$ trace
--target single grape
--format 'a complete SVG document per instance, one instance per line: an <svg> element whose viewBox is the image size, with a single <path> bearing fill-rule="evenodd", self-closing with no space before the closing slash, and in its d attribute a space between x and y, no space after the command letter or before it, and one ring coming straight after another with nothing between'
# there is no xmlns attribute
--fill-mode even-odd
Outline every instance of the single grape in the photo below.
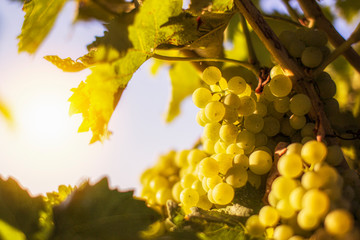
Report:
<svg viewBox="0 0 360 240"><path fill-rule="evenodd" d="M198 180L195 180L192 185L191 188L197 191L200 197L201 196L202 196L206 194L206 192L203 187L202 185L202 181Z"/></svg>
<svg viewBox="0 0 360 240"><path fill-rule="evenodd" d="M301 151L301 156L306 163L311 164L319 163L325 160L327 153L327 149L326 145L322 142L319 142L315 140L313 140L304 144Z"/></svg>
<svg viewBox="0 0 360 240"><path fill-rule="evenodd" d="M210 139L211 140L216 141L218 140L220 136L219 137L219 132L222 125L220 123L216 122L212 123L207 123L204 128L203 131L203 135L206 139Z"/></svg>
<svg viewBox="0 0 360 240"><path fill-rule="evenodd" d="M187 188L191 188L192 185L197 179L193 174L189 173L187 174L186 174L182 177L180 181L181 185L184 189Z"/></svg>
<svg viewBox="0 0 360 240"><path fill-rule="evenodd" d="M304 173L301 179L301 183L304 188L307 189L307 190L321 187L323 185L323 181L318 173L311 171L309 171Z"/></svg>
<svg viewBox="0 0 360 240"><path fill-rule="evenodd" d="M305 66L310 68L314 68L320 65L323 59L323 55L321 50L319 48L315 47L308 47L302 52L301 57L301 61Z"/></svg>
<svg viewBox="0 0 360 240"><path fill-rule="evenodd" d="M229 168L225 176L225 181L230 185L235 188L239 188L245 185L247 181L248 177L247 171L242 166L236 165L230 168Z"/></svg>
<svg viewBox="0 0 360 240"><path fill-rule="evenodd" d="M341 164L342 163L344 159L342 151L340 147L341 146L335 145L331 145L333 146L328 146L328 153L325 160L328 163L333 166L337 166Z"/></svg>
<svg viewBox="0 0 360 240"><path fill-rule="evenodd" d="M247 170L249 167L249 160L248 156L247 156L244 154L238 154L234 156L233 161L233 165L236 166L240 166L244 169Z"/></svg>
<svg viewBox="0 0 360 240"><path fill-rule="evenodd" d="M161 205L165 205L167 201L167 200L172 199L172 191L168 188L163 188L159 190L156 193L156 202Z"/></svg>
<svg viewBox="0 0 360 240"><path fill-rule="evenodd" d="M272 184L271 190L279 200L282 199L287 199L292 191L297 187L297 185L296 181L290 178L284 177L285 176L280 176L275 179Z"/></svg>
<svg viewBox="0 0 360 240"><path fill-rule="evenodd" d="M289 97L285 96L286 97L278 98L277 98L273 101L274 109L280 113L285 113L289 111L289 105L290 101Z"/></svg>
<svg viewBox="0 0 360 240"><path fill-rule="evenodd" d="M315 215L320 217L325 215L328 211L330 206L330 200L328 196L322 191L317 189L311 189L305 193L302 199L302 203L303 209L305 209Z"/></svg>
<svg viewBox="0 0 360 240"><path fill-rule="evenodd" d="M264 226L271 227L277 225L278 221L279 221L280 217L276 209L270 206L265 206L261 208L259 212L259 220Z"/></svg>
<svg viewBox="0 0 360 240"><path fill-rule="evenodd" d="M276 65L272 67L270 71L270 77L271 79L275 77L277 75L284 75L284 72L280 65Z"/></svg>
<svg viewBox="0 0 360 240"><path fill-rule="evenodd" d="M255 135L251 132L245 129L245 130L242 131L238 133L236 141L238 145L239 146L243 149L245 150L243 151L253 148L255 145Z"/></svg>
<svg viewBox="0 0 360 240"><path fill-rule="evenodd" d="M248 96L244 96L240 98L240 103L241 101L240 107L238 109L238 113L243 116L248 116L252 114L255 111L256 107L256 103L254 99L252 97Z"/></svg>
<svg viewBox="0 0 360 240"><path fill-rule="evenodd" d="M259 217L258 215L251 215L246 221L246 222L245 226L250 236L254 236L254 237L263 235L265 230L265 226L260 222Z"/></svg>
<svg viewBox="0 0 360 240"><path fill-rule="evenodd" d="M249 167L252 172L256 174L261 175L265 174L270 171L270 170L272 166L272 158L270 154L265 151L261 150L257 150L250 154L249 159Z"/></svg>
<svg viewBox="0 0 360 240"><path fill-rule="evenodd" d="M245 129L253 133L258 133L263 129L264 123L263 117L257 114L253 114L245 117L244 125Z"/></svg>
<svg viewBox="0 0 360 240"><path fill-rule="evenodd" d="M286 154L294 153L300 155L301 155L301 150L303 145L300 143L293 143L289 145L288 144Z"/></svg>
<svg viewBox="0 0 360 240"><path fill-rule="evenodd" d="M229 143L234 142L235 142L236 139L238 134L238 128L233 124L226 124L222 125L219 132L220 138L224 141Z"/></svg>
<svg viewBox="0 0 360 240"><path fill-rule="evenodd" d="M233 143L229 145L226 150L226 154L230 154L234 155L239 154L244 154L244 150L238 145L235 143Z"/></svg>
<svg viewBox="0 0 360 240"><path fill-rule="evenodd" d="M207 118L208 119L212 122L218 122L222 120L225 114L225 108L224 103L212 101L214 102L209 102L205 107L205 114Z"/></svg>
<svg viewBox="0 0 360 240"><path fill-rule="evenodd" d="M189 165L192 166L196 166L203 158L207 157L207 155L204 151L195 148L195 149L190 150L190 151L187 156L187 160Z"/></svg>
<svg viewBox="0 0 360 240"><path fill-rule="evenodd" d="M180 202L180 195L183 189L180 182L178 182L174 184L172 188L172 195L173 199L177 202Z"/></svg>
<svg viewBox="0 0 360 240"><path fill-rule="evenodd" d="M313 214L307 210L305 209L304 209L300 211L297 216L297 222L299 226L300 227L304 230L312 230L316 228L317 228L320 223L320 221L319 217Z"/></svg>
<svg viewBox="0 0 360 240"><path fill-rule="evenodd" d="M213 156L215 160L219 163L219 172L224 175L225 175L228 170L228 169L232 167L233 155L222 153L220 153Z"/></svg>
<svg viewBox="0 0 360 240"><path fill-rule="evenodd" d="M213 189L216 185L222 182L222 180L220 176L216 175L216 176L210 178L206 178L207 180L206 179L207 186L209 189Z"/></svg>
<svg viewBox="0 0 360 240"><path fill-rule="evenodd" d="M290 78L284 75L277 75L273 78L272 78L269 84L270 90L274 96L279 97L284 97L286 96L291 92L292 88L292 82Z"/></svg>
<svg viewBox="0 0 360 240"><path fill-rule="evenodd" d="M207 157L200 161L199 166L199 171L203 176L208 177L212 177L216 176L219 172L219 166L218 162L214 159L210 157Z"/></svg>
<svg viewBox="0 0 360 240"><path fill-rule="evenodd" d="M352 230L354 223L354 219L352 215L346 210L342 209L336 209L327 214L324 222L326 231L333 235L337 235L340 236L344 235L351 230Z"/></svg>
<svg viewBox="0 0 360 240"><path fill-rule="evenodd" d="M301 186L299 186L292 190L289 196L289 201L292 208L297 211L301 210L303 208L302 204L302 200L303 196L306 192L306 190Z"/></svg>
<svg viewBox="0 0 360 240"><path fill-rule="evenodd" d="M300 116L299 116L295 114L294 114L290 116L289 121L291 127L297 130L302 129L304 127L306 123L306 119L304 115Z"/></svg>
<svg viewBox="0 0 360 240"><path fill-rule="evenodd" d="M221 77L222 77L221 72L218 68L214 66L209 66L211 67L207 67L203 72L202 77L203 81L207 83L208 85L212 85L215 84L220 81Z"/></svg>
<svg viewBox="0 0 360 240"><path fill-rule="evenodd" d="M295 209L293 209L288 199L280 199L276 205L276 210L277 210L279 214L282 219L289 219L296 215Z"/></svg>
<svg viewBox="0 0 360 240"><path fill-rule="evenodd" d="M197 202L196 206L204 210L210 210L212 208L213 204L214 203L210 202L208 197L207 194L205 195L203 195L199 197L199 201Z"/></svg>
<svg viewBox="0 0 360 240"><path fill-rule="evenodd" d="M209 103L211 101L212 97L211 91L209 89L201 87L202 88L198 88L193 92L192 97L192 99L195 105L196 106L200 108L204 108L208 102Z"/></svg>
<svg viewBox="0 0 360 240"><path fill-rule="evenodd" d="M216 204L223 205L229 204L233 199L234 197L234 189L229 184L225 183L219 183L213 188L212 195L213 198L216 203Z"/></svg>
<svg viewBox="0 0 360 240"><path fill-rule="evenodd" d="M334 97L336 93L336 85L329 74L325 72L322 72L315 80L315 82L319 91L320 97L323 99L329 99Z"/></svg>
<svg viewBox="0 0 360 240"><path fill-rule="evenodd" d="M237 109L225 106L225 114L223 118L227 123L234 123L238 121L239 121L238 111Z"/></svg>
<svg viewBox="0 0 360 240"><path fill-rule="evenodd" d="M272 137L279 133L280 131L280 125L279 121L275 118L270 116L266 117L264 119L263 133L265 133L268 137Z"/></svg>
<svg viewBox="0 0 360 240"><path fill-rule="evenodd" d="M308 136L309 137L315 137L315 131L314 133L315 128L315 124L313 123L306 123L304 127L301 130L301 136L304 137Z"/></svg>
<svg viewBox="0 0 360 240"><path fill-rule="evenodd" d="M311 102L308 96L304 94L295 94L290 100L290 102L289 107L291 112L299 116L302 116L306 114L310 111L312 104L311 106Z"/></svg>
<svg viewBox="0 0 360 240"><path fill-rule="evenodd" d="M289 153L291 154L286 154L280 157L277 166L279 173L284 176L290 178L295 178L301 175L301 174L303 170L303 163L301 158L300 155L295 154L293 153Z"/></svg>
<svg viewBox="0 0 360 240"><path fill-rule="evenodd" d="M289 225L283 224L278 226L274 229L274 235L273 233L274 240L287 240L291 237L292 237L294 233L292 228Z"/></svg>
<svg viewBox="0 0 360 240"><path fill-rule="evenodd" d="M238 109L240 107L241 103L240 99L237 95L233 93L231 93L227 94L224 98L224 102L225 106L229 107L230 108L234 108Z"/></svg>
<svg viewBox="0 0 360 240"><path fill-rule="evenodd" d="M255 109L254 114L257 114L261 116L261 117L265 117L267 114L267 107L264 103L260 102L256 102L256 106Z"/></svg>
<svg viewBox="0 0 360 240"><path fill-rule="evenodd" d="M247 83L246 82L243 78L239 76L234 76L236 77L232 77L228 82L228 90L233 93L236 94L241 94L245 91Z"/></svg>
<svg viewBox="0 0 360 240"><path fill-rule="evenodd" d="M186 188L181 192L180 197L180 199L181 203L187 206L196 206L199 200L199 195L197 191L191 188Z"/></svg>
<svg viewBox="0 0 360 240"><path fill-rule="evenodd" d="M160 189L163 188L167 188L169 186L169 182L168 181L165 177L158 175L156 175L150 180L149 185L151 189L155 192Z"/></svg>

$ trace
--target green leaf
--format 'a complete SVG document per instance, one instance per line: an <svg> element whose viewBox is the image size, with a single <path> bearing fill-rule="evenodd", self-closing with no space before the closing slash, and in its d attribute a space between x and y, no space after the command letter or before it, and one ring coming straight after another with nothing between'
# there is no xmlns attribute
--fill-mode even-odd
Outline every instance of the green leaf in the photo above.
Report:
<svg viewBox="0 0 360 240"><path fill-rule="evenodd" d="M212 223L207 226L207 227L203 233L198 234L199 238L205 240L214 240L229 239L244 240L248 239L246 235L245 234L244 230L241 226L231 227L228 226L224 224L218 223Z"/></svg>
<svg viewBox="0 0 360 240"><path fill-rule="evenodd" d="M5 222L1 220L0 221L0 239L5 240L26 240L26 236L22 232L15 228Z"/></svg>
<svg viewBox="0 0 360 240"><path fill-rule="evenodd" d="M76 18L77 21L83 20L84 21L88 21L94 19L107 22L111 21L115 17L120 14L124 12L129 12L135 8L135 4L131 2L128 2L124 0L78 0L79 4L78 5L78 12Z"/></svg>
<svg viewBox="0 0 360 240"><path fill-rule="evenodd" d="M49 55L44 57L44 59L45 59L53 64L57 67L61 69L65 72L78 72L88 67L83 63L78 61L75 61L70 58L62 59L59 57L55 55Z"/></svg>
<svg viewBox="0 0 360 240"><path fill-rule="evenodd" d="M0 178L0 236L4 235L5 233L10 232L16 235L21 240L21 232L27 237L25 238L31 240L36 239L36 235L42 230L39 221L40 216L41 212L45 211L45 205L42 197L31 197L27 191L20 187L18 183L12 178L8 178L7 180Z"/></svg>
<svg viewBox="0 0 360 240"><path fill-rule="evenodd" d="M349 22L351 22L358 14L360 10L360 1L356 0L337 0L336 3L336 7L340 10L340 14Z"/></svg>
<svg viewBox="0 0 360 240"><path fill-rule="evenodd" d="M110 190L108 184L107 178L104 178L94 185L90 185L89 183L85 183L72 193L66 201L54 208L54 222L55 226L53 235L51 239L60 239L75 240L84 239L91 240L100 239L104 240L113 239L140 239L138 233L152 223L160 218L159 214L154 210L146 206L144 201L133 199L133 191L127 192L120 192L116 190Z"/></svg>
<svg viewBox="0 0 360 240"><path fill-rule="evenodd" d="M200 86L200 80L198 72L195 69L189 62L178 62L172 66L169 72L171 80L171 85L172 89L171 94L171 99L169 103L168 108L165 115L166 122L170 122L176 118L180 113L180 105L183 100L187 97L191 95L194 90Z"/></svg>
<svg viewBox="0 0 360 240"><path fill-rule="evenodd" d="M213 0L212 11L222 12L229 11L233 8L233 0Z"/></svg>
<svg viewBox="0 0 360 240"><path fill-rule="evenodd" d="M58 14L61 10L66 0L29 0L24 3L23 10L26 12L25 17L20 35L18 36L19 40L18 46L19 52L25 51L31 54L36 52L36 51L42 42L50 31L55 21Z"/></svg>

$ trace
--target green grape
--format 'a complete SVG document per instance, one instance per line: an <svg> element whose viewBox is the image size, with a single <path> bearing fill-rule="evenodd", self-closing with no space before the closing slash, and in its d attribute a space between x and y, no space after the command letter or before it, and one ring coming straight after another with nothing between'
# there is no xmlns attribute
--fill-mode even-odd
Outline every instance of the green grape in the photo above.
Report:
<svg viewBox="0 0 360 240"><path fill-rule="evenodd" d="M216 93L217 93L222 91L221 87L215 84L211 85L210 86L211 92Z"/></svg>
<svg viewBox="0 0 360 240"><path fill-rule="evenodd" d="M212 178L207 178L206 182L207 186L209 189L213 189L216 185L222 182L222 181L221 177L217 175L218 176L210 177Z"/></svg>
<svg viewBox="0 0 360 240"><path fill-rule="evenodd" d="M187 174L182 177L180 181L181 185L184 189L187 188L191 188L192 184L197 180L195 176L193 174L189 173Z"/></svg>
<svg viewBox="0 0 360 240"><path fill-rule="evenodd" d="M212 85L215 84L220 81L221 77L222 77L221 72L218 68L214 66L209 66L211 67L207 67L203 72L202 76L202 80L208 84L208 85Z"/></svg>
<svg viewBox="0 0 360 240"><path fill-rule="evenodd" d="M192 99L195 105L196 106L200 108L204 108L208 102L209 103L212 99L212 95L210 90L206 88L200 87L202 88L198 88L193 92L192 97Z"/></svg>
<svg viewBox="0 0 360 240"><path fill-rule="evenodd" d="M238 111L239 115L245 116L249 116L250 115L255 111L256 107L256 103L254 99L252 97L248 96L244 96L239 98L241 103L239 109L238 107Z"/></svg>
<svg viewBox="0 0 360 240"><path fill-rule="evenodd" d="M146 169L141 175L140 180L141 184L145 186L145 185L149 185L148 184L153 177L157 173L153 170L155 169L150 168L148 169Z"/></svg>
<svg viewBox="0 0 360 240"><path fill-rule="evenodd" d="M232 167L232 163L233 157L232 155L223 153L220 153L213 156L219 164L219 172L224 175L225 175L229 168Z"/></svg>
<svg viewBox="0 0 360 240"><path fill-rule="evenodd" d="M325 99L323 100L324 104L324 108L325 114L329 117L333 116L337 116L339 113L339 104L337 100L333 98L329 98L331 99Z"/></svg>
<svg viewBox="0 0 360 240"><path fill-rule="evenodd" d="M213 204L214 203L210 202L208 197L207 194L205 195L203 195L199 197L199 200L196 206L204 210L210 210L212 208Z"/></svg>
<svg viewBox="0 0 360 240"><path fill-rule="evenodd" d="M228 147L226 143L219 139L216 143L215 142L214 149L215 153L226 153L226 151L227 147Z"/></svg>
<svg viewBox="0 0 360 240"><path fill-rule="evenodd" d="M204 128L203 131L203 136L207 139L209 139L213 141L217 141L218 140L220 136L219 137L219 132L222 125L221 124L217 122L212 122L214 123L207 123Z"/></svg>
<svg viewBox="0 0 360 240"><path fill-rule="evenodd" d="M328 146L328 153L325 160L328 163L333 166L337 166L341 164L342 163L344 159L342 151L340 147L341 146L335 145L331 145L333 146Z"/></svg>
<svg viewBox="0 0 360 240"><path fill-rule="evenodd" d="M226 183L219 183L213 188L212 192L212 196L216 204L222 205L226 205L230 203L233 200L234 196L234 190L232 186Z"/></svg>
<svg viewBox="0 0 360 240"><path fill-rule="evenodd" d="M289 196L289 201L292 208L297 211L301 210L303 208L302 203L303 195L304 195L306 191L302 186L299 186L292 190Z"/></svg>
<svg viewBox="0 0 360 240"><path fill-rule="evenodd" d="M237 97L239 96L233 93L231 93L227 94L224 98L224 102L225 106L229 107L230 108L236 108L236 109L240 107L241 102L239 97Z"/></svg>
<svg viewBox="0 0 360 240"><path fill-rule="evenodd" d="M302 199L302 203L303 209L305 209L315 215L321 217L325 215L328 211L330 206L330 200L328 196L323 191L316 189L312 189L307 191L304 195Z"/></svg>
<svg viewBox="0 0 360 240"><path fill-rule="evenodd" d="M260 102L256 102L256 107L254 113L255 114L257 114L261 116L261 117L265 117L267 114L267 107L264 103Z"/></svg>
<svg viewBox="0 0 360 240"><path fill-rule="evenodd" d="M301 61L305 67L314 68L320 65L323 59L323 55L321 50L319 48L315 47L308 47L302 52L301 57Z"/></svg>
<svg viewBox="0 0 360 240"><path fill-rule="evenodd" d="M309 46L313 46L318 47L325 46L328 40L326 33L324 31L315 29L307 29L305 32L304 40L305 44Z"/></svg>
<svg viewBox="0 0 360 240"><path fill-rule="evenodd" d="M297 130L301 129L305 126L306 122L306 120L305 116L299 116L295 114L294 114L290 116L289 121L291 127Z"/></svg>
<svg viewBox="0 0 360 240"><path fill-rule="evenodd" d="M156 175L150 180L149 185L152 190L152 191L156 192L158 190L162 188L167 188L169 187L169 183L167 179L165 177L158 175Z"/></svg>
<svg viewBox="0 0 360 240"><path fill-rule="evenodd" d="M326 145L322 142L319 142L315 140L313 140L304 144L301 151L301 156L306 163L311 164L319 163L325 160L327 153L327 149Z"/></svg>
<svg viewBox="0 0 360 240"><path fill-rule="evenodd" d="M223 76L218 83L218 84L222 91L223 89L223 91L227 89L228 89L228 85L227 81Z"/></svg>
<svg viewBox="0 0 360 240"><path fill-rule="evenodd" d="M183 189L180 182L175 183L172 187L172 197L176 202L180 202L180 195Z"/></svg>
<svg viewBox="0 0 360 240"><path fill-rule="evenodd" d="M301 155L301 150L303 146L301 143L293 143L287 146L287 150L286 154L294 153L298 155Z"/></svg>
<svg viewBox="0 0 360 240"><path fill-rule="evenodd" d="M297 222L300 228L301 228L304 230L312 230L318 227L320 223L320 221L319 217L313 214L307 210L305 209L303 209L298 213L297 218Z"/></svg>
<svg viewBox="0 0 360 240"><path fill-rule="evenodd" d="M214 148L215 144L215 142L214 141L209 139L205 139L204 141L203 139L203 148L206 153L210 154L214 154L215 152Z"/></svg>
<svg viewBox="0 0 360 240"><path fill-rule="evenodd" d="M330 187L336 185L339 179L339 175L335 168L332 167L327 165L323 165L317 164L320 165L319 167L315 165L315 169L314 167L315 172L319 175L322 180L322 187Z"/></svg>
<svg viewBox="0 0 360 240"><path fill-rule="evenodd" d="M255 146L255 135L251 132L245 129L245 130L242 131L238 133L236 141L238 145L239 146L243 149L245 150L250 149Z"/></svg>
<svg viewBox="0 0 360 240"><path fill-rule="evenodd" d="M268 227L272 227L276 225L277 225L278 221L279 221L280 217L276 209L270 206L264 206L260 209L259 214L259 220L264 226Z"/></svg>
<svg viewBox="0 0 360 240"><path fill-rule="evenodd" d="M245 91L247 83L246 82L242 77L236 76L234 77L232 77L228 82L228 90L233 93L236 94L241 94Z"/></svg>
<svg viewBox="0 0 360 240"><path fill-rule="evenodd" d="M292 228L289 225L283 224L278 226L274 229L274 233L273 236L274 240L287 240L291 237L292 237L294 233Z"/></svg>
<svg viewBox="0 0 360 240"><path fill-rule="evenodd" d="M270 116L264 118L264 125L262 131L265 134L269 137L273 137L274 136L280 132L280 125L279 121L275 118Z"/></svg>
<svg viewBox="0 0 360 240"><path fill-rule="evenodd" d="M295 216L295 209L293 209L288 199L280 199L277 204L276 206L276 210L277 210L279 214L282 219L289 219Z"/></svg>
<svg viewBox="0 0 360 240"><path fill-rule="evenodd" d="M249 170L247 171L248 173L248 183L252 186L257 189L260 187L261 183L261 176L258 175Z"/></svg>
<svg viewBox="0 0 360 240"><path fill-rule="evenodd" d="M234 123L238 121L239 121L238 111L237 109L225 106L225 114L223 119L228 123Z"/></svg>
<svg viewBox="0 0 360 240"><path fill-rule="evenodd" d="M199 195L197 191L191 188L186 188L181 192L180 197L180 202L186 206L196 206L199 200Z"/></svg>
<svg viewBox="0 0 360 240"><path fill-rule="evenodd" d="M261 223L258 215L251 215L247 220L245 226L250 236L258 237L263 235L265 231L265 226Z"/></svg>
<svg viewBox="0 0 360 240"><path fill-rule="evenodd" d="M270 171L270 170L272 166L272 158L270 154L265 151L261 150L257 150L250 154L249 159L249 169L254 173L258 175L262 175L265 174Z"/></svg>
<svg viewBox="0 0 360 240"><path fill-rule="evenodd" d="M246 184L248 177L247 171L242 166L236 165L230 168L229 168L225 176L225 182L235 188L239 188L244 186Z"/></svg>
<svg viewBox="0 0 360 240"><path fill-rule="evenodd" d="M346 210L342 209L335 209L326 215L324 223L326 231L331 234L333 235L342 236L349 232L353 229L354 223L354 219L352 215Z"/></svg>
<svg viewBox="0 0 360 240"><path fill-rule="evenodd" d="M315 133L314 132L315 128L315 124L313 123L306 123L304 127L301 130L301 136L304 137L315 137Z"/></svg>
<svg viewBox="0 0 360 240"><path fill-rule="evenodd" d="M229 145L226 149L226 154L230 154L234 155L239 154L244 154L244 150L239 146L235 143L233 143Z"/></svg>
<svg viewBox="0 0 360 240"><path fill-rule="evenodd" d="M296 130L292 127L291 126L288 118L282 118L280 122L280 132L286 136L293 136L296 132Z"/></svg>
<svg viewBox="0 0 360 240"><path fill-rule="evenodd" d="M284 117L285 114L283 113L278 112L275 108L273 103L271 103L267 105L267 110L268 116L274 117L275 119L280 120Z"/></svg>
<svg viewBox="0 0 360 240"><path fill-rule="evenodd" d="M273 207L277 207L276 206L279 201L279 199L277 199L273 191L270 191L269 195L268 196L268 200L269 204Z"/></svg>
<svg viewBox="0 0 360 240"><path fill-rule="evenodd" d="M280 65L276 65L272 67L270 71L270 75L269 73L271 79L275 77L277 75L284 75L284 72Z"/></svg>
<svg viewBox="0 0 360 240"><path fill-rule="evenodd" d="M182 151L178 151L175 156L175 163L178 167L182 168L180 167L186 167L188 164L187 157L190 151L191 150L180 150Z"/></svg>
<svg viewBox="0 0 360 240"><path fill-rule="evenodd" d="M285 113L289 111L289 105L290 101L289 97L286 96L281 98L276 98L273 102L274 108L277 112L281 113Z"/></svg>
<svg viewBox="0 0 360 240"><path fill-rule="evenodd" d="M168 188L163 188L159 190L156 193L156 202L161 205L165 205L167 201L167 200L172 199L172 191Z"/></svg>
<svg viewBox="0 0 360 240"><path fill-rule="evenodd" d="M263 90L262 94L267 101L271 102L275 100L276 98L276 96L274 96L270 89L270 88L269 84L266 84L263 89Z"/></svg>
<svg viewBox="0 0 360 240"><path fill-rule="evenodd" d="M287 49L290 55L295 58L300 58L302 54L302 53L305 49L306 48L305 44L301 41L297 39L294 39L294 41L290 43Z"/></svg>
<svg viewBox="0 0 360 240"><path fill-rule="evenodd" d="M187 160L189 165L192 166L196 166L203 158L207 157L207 154L199 149L193 149L188 153Z"/></svg>
<svg viewBox="0 0 360 240"><path fill-rule="evenodd" d="M244 154L238 154L234 156L233 161L233 165L236 166L240 166L244 169L247 170L249 167L249 158Z"/></svg>
<svg viewBox="0 0 360 240"><path fill-rule="evenodd" d="M302 116L308 113L312 107L311 102L308 96L304 94L295 94L290 100L290 102L289 107L291 112L299 116Z"/></svg>
<svg viewBox="0 0 360 240"><path fill-rule="evenodd" d="M317 85L321 99L329 99L334 97L336 93L336 85L329 74L325 72L322 72L315 80L316 85Z"/></svg>
<svg viewBox="0 0 360 240"><path fill-rule="evenodd" d="M202 181L202 186L205 191L208 192L210 188L209 188L207 184L207 179L209 178L203 177L201 181Z"/></svg>
<svg viewBox="0 0 360 240"><path fill-rule="evenodd" d="M206 194L206 192L202 186L202 181L198 180L195 180L192 185L191 188L197 191L200 197L201 196Z"/></svg>
<svg viewBox="0 0 360 240"><path fill-rule="evenodd" d="M258 133L263 129L264 123L263 117L257 114L251 114L253 115L246 116L244 119L244 125L245 129L253 133Z"/></svg>
<svg viewBox="0 0 360 240"><path fill-rule="evenodd" d="M204 119L204 111L202 108L201 110L197 112L196 117L196 121L200 126L204 127L206 125L207 121L202 120Z"/></svg>
<svg viewBox="0 0 360 240"><path fill-rule="evenodd" d="M272 94L277 97L284 97L288 95L291 92L292 88L292 82L290 78L284 75L277 75L273 78L272 78L269 84L269 87Z"/></svg>
<svg viewBox="0 0 360 240"><path fill-rule="evenodd" d="M262 132L255 134L255 147L258 147L266 145L268 141L268 139L267 135Z"/></svg>
<svg viewBox="0 0 360 240"><path fill-rule="evenodd" d="M310 189L318 188L322 186L323 185L323 181L318 173L311 171L309 171L304 173L301 179L301 183L304 188L309 190Z"/></svg>
<svg viewBox="0 0 360 240"><path fill-rule="evenodd" d="M212 122L218 122L222 120L225 114L225 107L223 103L213 101L215 102L210 102L206 105L205 110L205 114L207 118L208 119Z"/></svg>
<svg viewBox="0 0 360 240"><path fill-rule="evenodd" d="M290 178L284 177L285 176L282 176L278 177L273 181L271 191L273 191L277 199L281 200L282 199L287 199L292 191L297 187L297 185L296 181Z"/></svg>
<svg viewBox="0 0 360 240"><path fill-rule="evenodd" d="M303 170L303 163L301 158L300 155L295 154L293 153L289 153L291 154L286 154L280 157L277 166L279 173L284 176L290 178L295 178L301 175L301 174Z"/></svg>
<svg viewBox="0 0 360 240"><path fill-rule="evenodd" d="M297 37L295 33L295 32L289 30L285 30L280 33L279 38L280 41L287 49L288 47Z"/></svg>
<svg viewBox="0 0 360 240"><path fill-rule="evenodd" d="M226 124L222 125L219 132L220 138L224 141L229 143L234 142L235 142L236 139L238 134L238 128L233 124Z"/></svg>
<svg viewBox="0 0 360 240"><path fill-rule="evenodd" d="M210 178L208 177L213 177L218 175L219 171L219 166L218 162L214 159L210 157L207 157L200 161L199 166L199 172L204 176Z"/></svg>

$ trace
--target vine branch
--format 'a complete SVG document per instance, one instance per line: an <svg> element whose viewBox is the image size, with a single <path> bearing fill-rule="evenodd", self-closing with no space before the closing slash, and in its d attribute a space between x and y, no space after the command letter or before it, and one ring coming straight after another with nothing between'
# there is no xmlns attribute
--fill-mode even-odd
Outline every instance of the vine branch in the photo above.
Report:
<svg viewBox="0 0 360 240"><path fill-rule="evenodd" d="M315 0L298 0L299 4L308 20L314 21L317 27L327 33L330 43L336 48L340 47L345 41L345 40L337 31L332 24L324 15L320 7ZM356 69L359 74L360 72L360 57L354 49L351 46L348 50L343 53L344 56L351 65Z"/></svg>
<svg viewBox="0 0 360 240"><path fill-rule="evenodd" d="M245 37L247 45L248 55L248 61L250 64L258 66L259 64L259 62L256 56L256 55L252 42L249 30L247 24L246 20L243 15L240 14L240 18L242 27Z"/></svg>
<svg viewBox="0 0 360 240"><path fill-rule="evenodd" d="M244 67L252 71L257 75L258 74L258 70L257 69L254 65L244 61L234 60L235 59L221 58L215 58L195 57L179 57L167 56L156 54L152 54L151 56L156 59L164 60L169 61L178 61L197 62L226 62L236 64Z"/></svg>

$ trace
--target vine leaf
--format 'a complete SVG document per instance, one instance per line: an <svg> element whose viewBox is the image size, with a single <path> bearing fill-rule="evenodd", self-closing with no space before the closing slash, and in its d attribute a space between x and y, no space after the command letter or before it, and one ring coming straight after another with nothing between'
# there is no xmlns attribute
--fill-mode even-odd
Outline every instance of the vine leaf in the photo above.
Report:
<svg viewBox="0 0 360 240"><path fill-rule="evenodd" d="M41 196L35 197L31 197L27 191L20 187L18 183L13 178L9 178L6 180L0 178L0 238L7 233L15 234L20 240L23 232L27 239L31 240L36 239L36 235L40 233L42 229L39 223L39 220L41 212L45 211L45 204Z"/></svg>
<svg viewBox="0 0 360 240"><path fill-rule="evenodd" d="M171 95L171 99L169 103L168 108L165 115L166 122L171 122L174 118L180 114L180 105L183 100L188 96L192 94L192 93L196 88L200 87L200 80L199 76L193 66L188 62L178 62L172 66L172 67L169 71L170 76L171 80L171 88L172 86Z"/></svg>
<svg viewBox="0 0 360 240"><path fill-rule="evenodd" d="M59 57L55 55L49 55L44 57L44 59L45 59L53 64L57 67L61 69L65 72L78 72L88 67L83 63L78 61L75 61L68 57L69 58L62 59Z"/></svg>
<svg viewBox="0 0 360 240"><path fill-rule="evenodd" d="M23 9L26 13L24 19L23 25L21 30L21 34L18 36L19 40L18 47L19 52L25 51L31 54L35 53L38 48L49 32L54 24L58 14L61 10L66 0L29 0L24 3Z"/></svg>
<svg viewBox="0 0 360 240"><path fill-rule="evenodd" d="M356 0L337 0L336 3L336 7L340 9L340 12L343 17L349 22L350 22L358 15L360 8L360 2Z"/></svg>
<svg viewBox="0 0 360 240"><path fill-rule="evenodd" d="M146 206L144 201L133 199L133 191L125 192L121 192L109 189L107 178L104 178L94 185L90 185L87 181L69 196L68 199L53 209L54 219L54 231L51 239L66 239L70 240L81 239L141 239L138 235L139 231L146 229L147 226L159 219L160 215L154 210Z"/></svg>

